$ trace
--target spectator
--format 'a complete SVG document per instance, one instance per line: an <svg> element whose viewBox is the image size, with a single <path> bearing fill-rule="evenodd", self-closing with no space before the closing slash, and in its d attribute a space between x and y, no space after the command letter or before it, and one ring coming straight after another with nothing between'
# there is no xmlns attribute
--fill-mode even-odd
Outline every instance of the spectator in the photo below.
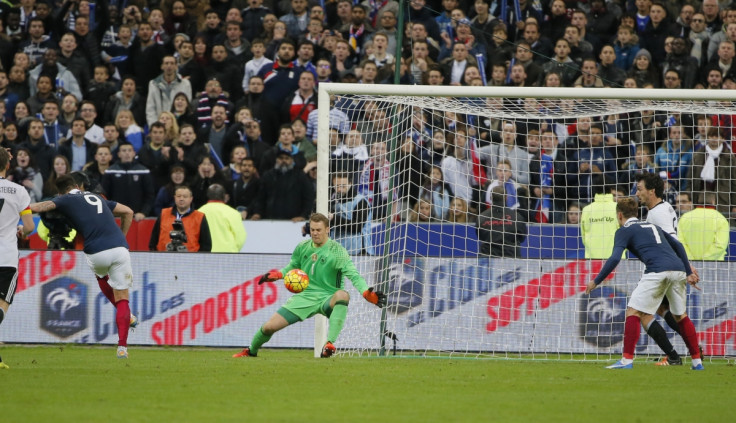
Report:
<svg viewBox="0 0 736 423"><path fill-rule="evenodd" d="M58 147L59 144L64 141L69 128L59 122L58 118L59 114L59 106L56 100L47 100L43 105L41 111L41 115L44 127L44 139L46 143L52 146Z"/></svg>
<svg viewBox="0 0 736 423"><path fill-rule="evenodd" d="M164 47L156 42L153 38L153 29L149 22L140 22L136 36L130 49L128 60L130 64L134 64L130 69L135 78L136 85L140 88L142 97L147 98L149 86L149 82L155 79L159 72L164 55ZM139 64L145 64L145 66L137 65Z"/></svg>
<svg viewBox="0 0 736 423"><path fill-rule="evenodd" d="M654 161L656 166L659 171L665 171L669 180L673 183L678 190L685 190L688 186L688 171L691 165L693 157L692 142L688 139L683 139L682 132L682 127L678 125L669 126L669 138L656 152Z"/></svg>
<svg viewBox="0 0 736 423"><path fill-rule="evenodd" d="M588 205L583 208L581 218L581 235L583 244L585 248L585 259L605 259L609 258L613 250L614 240L614 234L619 226L616 216L616 203L613 198L613 194L606 194L605 186L601 183L597 183L592 186L592 190L595 196L593 203ZM598 182L602 182L602 178L596 178Z"/></svg>
<svg viewBox="0 0 736 423"><path fill-rule="evenodd" d="M43 190L44 180L39 168L36 165L34 159L30 150L24 147L21 147L16 150L15 156L16 166L8 175L9 180L24 187L28 193L32 202L39 202L43 197Z"/></svg>
<svg viewBox="0 0 736 423"><path fill-rule="evenodd" d="M729 242L729 222L716 208L716 193L708 192L703 195L703 203L692 210L682 214L679 220L678 229L678 236L684 247L690 260L707 260L724 261Z"/></svg>
<svg viewBox="0 0 736 423"><path fill-rule="evenodd" d="M175 188L186 183L186 171L183 165L179 164L174 164L169 169L169 179L166 184L159 189L154 200L154 216L160 216L162 210L168 207L173 207L176 205L174 200Z"/></svg>
<svg viewBox="0 0 736 423"><path fill-rule="evenodd" d="M658 88L661 86L661 78L652 59L651 55L647 49L640 49L635 55L633 67L628 71L628 76L634 78L638 87L644 87L648 85Z"/></svg>
<svg viewBox="0 0 736 423"><path fill-rule="evenodd" d="M316 143L306 137L306 124L301 119L297 119L292 122L291 127L293 131L295 140L294 142L300 151L304 156L306 162L317 161L317 154Z"/></svg>
<svg viewBox="0 0 736 423"><path fill-rule="evenodd" d="M505 257L522 258L520 245L527 238L527 225L520 219L515 210L506 206L505 192L502 186L495 186L491 192L491 207L479 215L477 224L480 247L480 253L494 257Z"/></svg>
<svg viewBox="0 0 736 423"><path fill-rule="evenodd" d="M0 70L0 100L5 104L6 110L2 120L6 120L11 118L15 105L20 99L16 93L9 89L9 81L7 73L3 70Z"/></svg>
<svg viewBox="0 0 736 423"><path fill-rule="evenodd" d="M574 61L570 56L571 48L569 41L563 38L557 40L554 48L555 54L552 60L544 64L542 68L543 71L542 76L552 72L558 73L561 77L561 82L563 86L572 86L579 73L578 67Z"/></svg>
<svg viewBox="0 0 736 423"><path fill-rule="evenodd" d="M18 50L27 54L30 60L31 67L34 67L42 62L43 57L47 51L54 48L53 42L49 36L45 34L44 21L37 17L35 17L30 19L28 26L28 38L18 44Z"/></svg>
<svg viewBox="0 0 736 423"><path fill-rule="evenodd" d="M574 225L580 225L581 212L582 208L580 203L574 202L569 205L565 214L565 219L562 223Z"/></svg>
<svg viewBox="0 0 736 423"><path fill-rule="evenodd" d="M235 102L239 100L242 92L240 81L242 81L244 72L242 65L238 66L238 64L229 58L226 47L221 42L217 42L212 47L211 59L208 65L205 69L205 74L208 80L216 79L221 87L219 91L230 101ZM228 112L231 113L233 108L231 103L228 108Z"/></svg>
<svg viewBox="0 0 736 423"><path fill-rule="evenodd" d="M113 158L110 146L106 143L97 146L93 161L89 162L84 166L83 171L88 177L90 182L89 190L96 193L100 192L102 180L106 171L110 166ZM111 128L116 128L112 125L110 125Z"/></svg>
<svg viewBox="0 0 736 423"><path fill-rule="evenodd" d="M258 195L260 187L260 179L254 161L251 157L246 157L242 159L240 166L240 178L234 181L232 190L233 194L231 198L230 205L240 212L243 220L247 219L252 211L252 206Z"/></svg>
<svg viewBox="0 0 736 423"><path fill-rule="evenodd" d="M656 168L652 159L651 150L650 146L646 144L637 144L634 158L629 160L622 165L622 167L619 178L619 183L626 184L629 188L629 195L635 195L637 187L636 186L636 176L645 173L656 173Z"/></svg>
<svg viewBox="0 0 736 423"><path fill-rule="evenodd" d="M468 202L463 199L458 197L454 197L450 202L450 206L447 213L446 217L446 221L452 223L462 223L464 224L471 223L471 217L469 213L469 209Z"/></svg>
<svg viewBox="0 0 736 423"><path fill-rule="evenodd" d="M228 161L227 166L221 169L220 171L225 179L230 182L234 181L240 178L240 168L242 160L247 157L247 148L243 145L236 145L231 151L228 157Z"/></svg>
<svg viewBox="0 0 736 423"><path fill-rule="evenodd" d="M278 60L272 64L264 65L259 72L259 76L263 77L264 85L264 90L262 96L262 106L271 110L277 110L279 106L283 103L286 97L298 89L298 80L300 76L295 71L294 66L292 62L295 55L295 47L293 41L288 40L284 40L279 47ZM267 113L262 116L261 128L264 139L268 144L277 138L278 118L274 113Z"/></svg>
<svg viewBox="0 0 736 423"><path fill-rule="evenodd" d="M607 44L603 46L599 55L600 62L598 70L598 75L605 87L623 87L624 81L626 78L626 72L622 69L616 66L616 55L615 50L611 45Z"/></svg>
<svg viewBox="0 0 736 423"><path fill-rule="evenodd" d="M291 11L279 19L287 25L288 36L294 39L298 39L302 35L306 33L307 25L309 21L309 16L307 8L307 0L291 0Z"/></svg>
<svg viewBox="0 0 736 423"><path fill-rule="evenodd" d="M307 121L310 112L317 109L317 92L315 89L315 76L311 71L303 70L300 75L298 84L299 88L293 93L286 97L281 107L282 122L292 122L297 119Z"/></svg>
<svg viewBox="0 0 736 423"><path fill-rule="evenodd" d="M520 41L516 47L515 62L522 65L524 69L524 73L526 74L526 78L524 82L524 86L533 86L538 82L542 73L542 68L534 60L533 52L529 43L525 41ZM505 76L505 67L501 66L503 73L504 78ZM497 65L493 65L494 71Z"/></svg>
<svg viewBox="0 0 736 423"><path fill-rule="evenodd" d="M67 160L71 163L69 172L82 170L85 164L93 160L96 150L97 145L86 138L86 127L83 118L77 118L72 121L71 130L71 138L61 143L58 148L59 153L65 156Z"/></svg>
<svg viewBox="0 0 736 423"><path fill-rule="evenodd" d="M362 194L369 198L373 208L373 214L374 220L383 219L386 215L389 202L390 166L386 149L386 141L379 141L371 145L370 150L371 154L369 159L364 163L356 179L357 192ZM334 130L334 134L338 133Z"/></svg>
<svg viewBox="0 0 736 423"><path fill-rule="evenodd" d="M139 126L137 124L133 114L130 110L120 110L115 120L115 124L118 129L119 133L123 135L126 141L132 145L137 153L143 147L143 129Z"/></svg>
<svg viewBox="0 0 736 423"><path fill-rule="evenodd" d="M156 192L168 181L169 167L175 158L171 153L171 145L166 143L166 138L165 127L163 123L157 121L151 126L148 140L138 153L138 159L140 163L151 171L151 175L154 183L154 191Z"/></svg>
<svg viewBox="0 0 736 423"><path fill-rule="evenodd" d="M257 38L252 41L250 49L253 56L254 57L245 64L244 75L242 82L242 89L245 94L250 94L250 79L258 75L258 71L266 65L274 62L265 56L265 43L263 39ZM255 1L262 1L260 0L250 0Z"/></svg>
<svg viewBox="0 0 736 423"><path fill-rule="evenodd" d="M313 208L315 194L311 184L301 167L296 167L293 155L284 150L279 150L276 156L276 162L273 168L265 172L261 178L261 186L257 200L253 206L254 210L251 216L251 220L268 219L290 219L296 222L306 220Z"/></svg>
<svg viewBox="0 0 736 423"><path fill-rule="evenodd" d="M338 242L352 255L367 254L371 255L375 253L371 239L371 228L372 216L370 204L368 198L354 190L349 174L334 174L333 179L333 191L330 201L331 211L328 215L332 232L330 237Z"/></svg>
<svg viewBox="0 0 736 423"><path fill-rule="evenodd" d="M614 64L625 71L629 71L634 65L635 58L640 49L638 36L632 27L621 25L618 30L616 39L614 42L614 47L616 58ZM650 62L651 62L651 55L647 55Z"/></svg>
<svg viewBox="0 0 736 423"><path fill-rule="evenodd" d="M209 155L203 155L198 157L197 162L197 172L191 183L191 187L194 197L194 202L195 208L199 208L206 203L208 199L207 194L209 187L216 184L224 187L228 187L228 181L223 177L221 172L217 172L212 160Z"/></svg>
<svg viewBox="0 0 736 423"><path fill-rule="evenodd" d="M722 75L732 74L736 73L736 66L734 66L734 57L736 53L734 46L734 42L730 40L725 40L720 43L715 55L711 58L706 67L706 69L713 68L717 68L721 70ZM734 31L736 34L736 21L734 24Z"/></svg>
<svg viewBox="0 0 736 423"><path fill-rule="evenodd" d="M569 19L566 6L564 0L553 0L550 4L550 9L547 20L546 18L542 30L542 35L550 40L558 40L562 38L564 34L565 28L569 23ZM533 44L528 38L527 41Z"/></svg>
<svg viewBox="0 0 736 423"><path fill-rule="evenodd" d="M34 159L35 164L42 175L42 181L48 179L51 174L53 157L56 155L56 148L46 143L44 139L44 129L43 124L38 118L30 118L28 125L28 133L26 141L20 144L18 148L26 148Z"/></svg>
<svg viewBox="0 0 736 423"><path fill-rule="evenodd" d="M675 37L672 42L672 51L666 56L666 60L662 64L663 73L666 75L668 70L672 69L677 71L682 78L681 84L680 88L693 88L698 80L698 71L699 67L696 59L690 56L690 51L684 38ZM731 43L731 58L733 58L733 43ZM665 77L665 84L668 82ZM730 67L730 59L729 64Z"/></svg>
<svg viewBox="0 0 736 423"><path fill-rule="evenodd" d="M699 12L692 15L688 33L688 38L692 44L690 55L695 58L700 66L703 66L708 60L707 51L709 47L710 35L706 29L705 22L705 18L703 14ZM733 13L733 17L736 18L736 13Z"/></svg>
<svg viewBox="0 0 736 423"><path fill-rule="evenodd" d="M663 4L657 1L652 3L649 12L649 20L643 32L641 32L640 44L643 49L647 49L651 54L654 63L663 63L666 57L665 47L664 43L666 37L674 35L677 33L676 27L667 15L667 11Z"/></svg>
<svg viewBox="0 0 736 423"><path fill-rule="evenodd" d="M596 180L596 176L600 176L603 181L608 184L615 184L617 176L617 170L616 161L607 147L603 145L603 140L602 127L598 124L593 124L590 129L590 135L580 137L584 144L574 156L568 169L568 186L577 191L577 195L573 194L573 198L578 198L582 201L588 202L593 200L593 195L595 191ZM604 253L602 258L608 258Z"/></svg>
<svg viewBox="0 0 736 423"><path fill-rule="evenodd" d="M244 36L239 22L235 21L226 21L226 38L223 43L227 53L227 59L233 64L238 67L237 71L242 72L246 62L251 58L250 47L250 43ZM235 93L230 93L234 95Z"/></svg>
<svg viewBox="0 0 736 423"><path fill-rule="evenodd" d="M207 125L202 127L199 132L199 139L203 142L209 144L210 151L215 153L217 157L222 158L222 152L225 141L225 135L227 131L227 107L218 103L212 107L210 123Z"/></svg>
<svg viewBox="0 0 736 423"><path fill-rule="evenodd" d="M707 57L703 57L707 60L712 60L720 46L721 42L729 39L733 40L730 35L728 27L731 23L736 23L736 8L730 6L725 15L725 20L721 26L713 28L709 25L705 26L708 20L703 14L704 21L702 24L703 30L706 34L710 34L710 38L706 40L706 44L702 46L702 50L707 50ZM706 51L703 51L703 55L705 56ZM706 6L704 3L704 11Z"/></svg>
<svg viewBox="0 0 736 423"><path fill-rule="evenodd" d="M187 97L185 93L179 92L174 98L170 111L175 119L179 130L185 123L193 126L197 125L197 119L192 109L190 100Z"/></svg>
<svg viewBox="0 0 736 423"><path fill-rule="evenodd" d="M502 160L507 159L514 170L518 183L525 185L529 185L529 153L523 150L517 143L517 127L515 122L506 120L502 124L502 130L501 134L502 144L491 144L485 147L480 148L479 154L488 166L490 157L490 167L489 171L494 171Z"/></svg>
<svg viewBox="0 0 736 423"><path fill-rule="evenodd" d="M436 214L431 202L425 199L419 198L409 212L407 219L408 222L421 223L429 223L435 221L439 218Z"/></svg>
<svg viewBox="0 0 736 423"><path fill-rule="evenodd" d="M581 71L582 71L581 76L576 79L573 86L587 88L602 88L605 86L603 80L598 75L598 69L596 60L592 58L587 58L582 61Z"/></svg>
<svg viewBox="0 0 736 423"><path fill-rule="evenodd" d="M241 15L243 21L241 25L243 29L245 38L250 41L252 46L255 39L260 35L263 30L264 17L272 12L269 8L263 6L263 0L248 0L248 6L242 10Z"/></svg>
<svg viewBox="0 0 736 423"><path fill-rule="evenodd" d="M538 21L531 20L524 23L524 31L523 40L529 45L534 57L533 59L538 65L542 65L553 55L554 51L553 45L549 38L540 34Z"/></svg>
<svg viewBox="0 0 736 423"><path fill-rule="evenodd" d="M187 252L208 252L212 250L212 242L208 222L203 212L191 208L193 198L191 190L186 185L180 185L176 187L174 196L175 206L169 207L162 210L152 229L149 244L149 251L177 251L172 248L170 235L173 230L173 223L180 220L183 225L183 230L186 237L185 247Z"/></svg>
<svg viewBox="0 0 736 423"><path fill-rule="evenodd" d="M419 190L418 199L417 203L424 201L429 203L431 208L431 215L437 218L445 218L449 209L451 194L450 187L444 182L442 170L439 166L431 166L427 176L426 174L423 184Z"/></svg>
<svg viewBox="0 0 736 423"><path fill-rule="evenodd" d="M97 114L97 107L92 101L82 101L80 108L80 118L84 121L86 130L85 133L85 138L96 144L101 144L104 140L104 129L96 124ZM74 119L71 119L69 122L70 125Z"/></svg>
<svg viewBox="0 0 736 423"><path fill-rule="evenodd" d="M196 18L189 14L185 6L184 1L179 0L172 1L170 13L166 13L164 18L163 29L167 34L185 34L190 38L194 36L197 30L197 25Z"/></svg>
<svg viewBox="0 0 736 423"><path fill-rule="evenodd" d="M134 122L146 122L146 101L136 89L136 82L134 76L124 76L122 80L121 90L116 93L108 102L105 108L105 122L112 122L116 121L119 113L124 110L130 111L134 117Z"/></svg>
<svg viewBox="0 0 736 423"><path fill-rule="evenodd" d="M504 188L504 197L506 202L505 206L513 210L519 210L522 206L521 202L524 203L524 210L528 209L528 191L526 187L520 185L514 178L513 170L510 161L506 159L501 159L494 170L496 177L487 186L484 199L487 206L491 206L493 198L492 193L495 187L500 186ZM526 220L527 216L522 216Z"/></svg>
<svg viewBox="0 0 736 423"><path fill-rule="evenodd" d="M20 123L20 119L32 115L38 115L41 111L45 103L48 101L56 102L57 100L53 90L53 81L50 76L45 74L39 76L35 84L36 89L35 93L28 98L25 102L19 101L16 105L16 121ZM28 115L22 116L19 117L17 108L22 105L26 106Z"/></svg>
<svg viewBox="0 0 736 423"><path fill-rule="evenodd" d="M192 93L191 85L188 79L185 79L177 73L176 59L172 55L163 56L161 67L162 73L148 83L148 95L146 105L146 117L149 127L157 121L161 112L170 110L172 106L173 100L178 93L184 93L187 97L187 99L191 99Z"/></svg>
<svg viewBox="0 0 736 423"><path fill-rule="evenodd" d="M736 180L734 176L736 172L736 159L731 151L725 146L720 128L710 127L707 133L707 140L704 148L692 154L692 168L689 177L690 181L689 186L692 193L694 203L699 205L706 204L715 206L718 211L728 217L731 213L736 213ZM715 193L715 199L713 203L706 201L705 193ZM680 177L687 177L686 174Z"/></svg>
<svg viewBox="0 0 736 423"><path fill-rule="evenodd" d="M62 35L58 44L60 49L57 58L58 64L67 69L75 78L79 85L79 93L89 93L90 84L92 77L89 70L93 68L90 63L82 52L78 50L75 36L71 31ZM74 93L71 89L67 88L68 91Z"/></svg>
<svg viewBox="0 0 736 423"><path fill-rule="evenodd" d="M154 195L153 181L149 170L135 160L135 151L132 144L125 141L120 143L118 151L119 162L112 165L106 170L102 182L104 192L109 200L128 205L134 212L134 220L139 221L152 214Z"/></svg>
<svg viewBox="0 0 736 423"><path fill-rule="evenodd" d="M204 65L206 65L195 58L195 49L194 44L190 41L184 40L180 45L177 51L178 55L177 61L178 73L182 78L188 79L191 85L192 94L204 90L205 82L205 78Z"/></svg>
<svg viewBox="0 0 736 423"><path fill-rule="evenodd" d="M454 143L447 148L445 158L442 159L441 168L446 181L452 191L454 197L458 197L468 202L473 202L476 198L475 192L478 188L478 184L474 177L474 170L476 167L473 162L465 130L464 128L456 128Z"/></svg>
<svg viewBox="0 0 736 423"><path fill-rule="evenodd" d="M678 192L676 199L675 208L677 213L680 218L683 214L688 212L694 209L694 206L691 197L690 193L686 192Z"/></svg>
<svg viewBox="0 0 736 423"><path fill-rule="evenodd" d="M219 184L213 184L207 188L207 193L208 203L197 209L207 217L209 227L212 241L212 252L230 252L235 253L240 252L246 240L246 232L239 212L226 204L226 192L224 187Z"/></svg>
<svg viewBox="0 0 736 423"><path fill-rule="evenodd" d="M70 164L66 157L62 155L56 155L53 160L53 169L50 177L43 183L43 197L47 198L55 196L60 193L56 187L56 181L59 177L70 173Z"/></svg>

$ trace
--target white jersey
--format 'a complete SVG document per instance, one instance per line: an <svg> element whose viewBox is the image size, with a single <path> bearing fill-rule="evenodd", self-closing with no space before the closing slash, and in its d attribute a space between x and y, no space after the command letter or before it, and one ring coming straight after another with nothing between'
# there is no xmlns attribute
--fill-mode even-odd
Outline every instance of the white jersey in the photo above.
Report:
<svg viewBox="0 0 736 423"><path fill-rule="evenodd" d="M655 224L676 239L678 239L677 234L678 216L670 203L662 201L650 209L648 211L646 222Z"/></svg>
<svg viewBox="0 0 736 423"><path fill-rule="evenodd" d="M17 227L22 212L27 209L29 214L30 197L27 191L24 187L0 177L0 267L11 267L18 268L19 254L17 246Z"/></svg>

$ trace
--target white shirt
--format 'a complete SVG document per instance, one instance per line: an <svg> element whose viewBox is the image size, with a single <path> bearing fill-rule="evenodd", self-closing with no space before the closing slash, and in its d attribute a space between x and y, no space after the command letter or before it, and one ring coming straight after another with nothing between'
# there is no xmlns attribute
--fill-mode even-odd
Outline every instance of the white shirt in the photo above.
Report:
<svg viewBox="0 0 736 423"><path fill-rule="evenodd" d="M29 207L30 203L30 197L26 189L22 186L0 177L0 201L2 205L0 208L0 267L11 267L18 268L19 254L17 246L17 226L19 222L21 212Z"/></svg>
<svg viewBox="0 0 736 423"><path fill-rule="evenodd" d="M678 239L677 232L678 217L672 205L665 201L661 201L648 211L646 222L655 224L656 225L676 239Z"/></svg>

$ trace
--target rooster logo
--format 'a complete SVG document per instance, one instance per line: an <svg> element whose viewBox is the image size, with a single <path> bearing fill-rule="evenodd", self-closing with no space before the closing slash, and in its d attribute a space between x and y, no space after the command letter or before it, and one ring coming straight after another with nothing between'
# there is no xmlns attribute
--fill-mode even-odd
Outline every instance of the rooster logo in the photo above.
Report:
<svg viewBox="0 0 736 423"><path fill-rule="evenodd" d="M580 334L587 343L602 348L610 347L622 341L625 318L626 300L626 293L618 291L610 286L604 286L592 292L588 298L581 299L579 312L580 320Z"/></svg>
<svg viewBox="0 0 736 423"><path fill-rule="evenodd" d="M50 309L58 313L60 318L64 319L67 311L81 304L81 296L79 291L74 284L70 284L68 288L60 287L56 288L46 295L46 302Z"/></svg>

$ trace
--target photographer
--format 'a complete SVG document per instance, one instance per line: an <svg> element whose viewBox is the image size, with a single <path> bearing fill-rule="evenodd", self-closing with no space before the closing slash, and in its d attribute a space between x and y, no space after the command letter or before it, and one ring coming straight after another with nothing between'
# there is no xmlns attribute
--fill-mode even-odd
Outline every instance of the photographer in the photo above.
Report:
<svg viewBox="0 0 736 423"><path fill-rule="evenodd" d="M183 185L176 187L174 198L176 206L162 209L161 214L156 221L152 230L149 246L150 251L201 252L210 252L212 247L210 231L205 215L201 212L191 208L193 197L189 187Z"/></svg>

